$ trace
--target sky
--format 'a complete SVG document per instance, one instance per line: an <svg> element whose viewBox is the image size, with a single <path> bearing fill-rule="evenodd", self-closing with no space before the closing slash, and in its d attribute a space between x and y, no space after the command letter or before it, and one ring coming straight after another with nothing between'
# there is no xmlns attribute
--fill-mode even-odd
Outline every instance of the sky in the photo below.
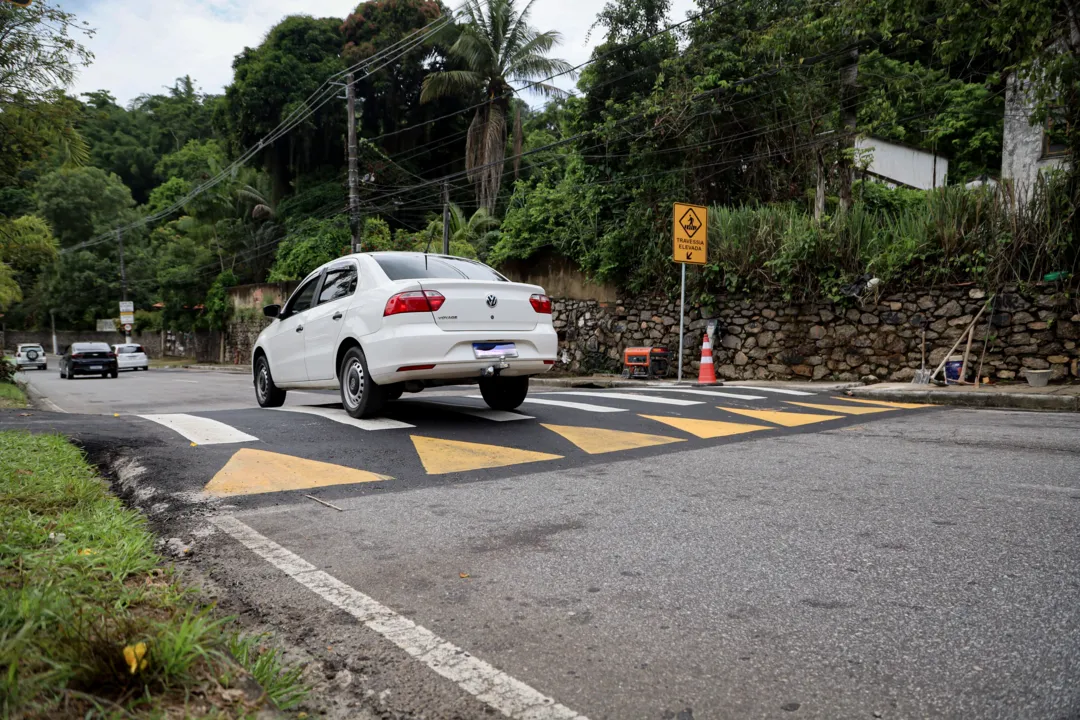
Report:
<svg viewBox="0 0 1080 720"><path fill-rule="evenodd" d="M247 46L257 46L272 26L289 14L303 13L321 17L344 17L357 6L359 0L58 0L59 5L96 28L96 35L86 43L95 56L95 63L81 71L71 90L76 93L105 89L125 105L138 95L158 93L184 75L190 75L205 93L219 93L231 80L233 58ZM587 59L598 38L586 43L588 30L606 0L536 0L531 15L532 25L541 30L555 29L563 34L563 43L552 54L575 65ZM679 21L696 8L693 0L672 0L671 20ZM559 85L572 90L573 82L561 77ZM539 96L525 98L533 105L543 105ZM459 3L453 0L446 4L456 9Z"/></svg>

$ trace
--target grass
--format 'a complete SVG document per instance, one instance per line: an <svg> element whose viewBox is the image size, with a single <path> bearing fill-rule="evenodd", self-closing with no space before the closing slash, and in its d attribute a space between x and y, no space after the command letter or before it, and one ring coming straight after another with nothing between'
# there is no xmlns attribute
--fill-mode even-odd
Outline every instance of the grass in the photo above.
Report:
<svg viewBox="0 0 1080 720"><path fill-rule="evenodd" d="M171 357L167 358L151 358L149 364L151 368L171 368L180 367L188 365L196 364L196 358L176 358Z"/></svg>
<svg viewBox="0 0 1080 720"><path fill-rule="evenodd" d="M141 515L121 504L74 446L61 437L0 431L0 625L0 717L245 717L259 710L259 702L249 703L228 688L237 675L236 660L263 684L269 697L291 706L303 700L307 690L299 683L300 670L284 668L276 651L265 648L259 638L249 640L232 633L229 620L218 617L182 584L154 551L154 539Z"/></svg>
<svg viewBox="0 0 1080 720"><path fill-rule="evenodd" d="M14 383L0 382L0 409L18 409L27 407L26 396L20 387Z"/></svg>

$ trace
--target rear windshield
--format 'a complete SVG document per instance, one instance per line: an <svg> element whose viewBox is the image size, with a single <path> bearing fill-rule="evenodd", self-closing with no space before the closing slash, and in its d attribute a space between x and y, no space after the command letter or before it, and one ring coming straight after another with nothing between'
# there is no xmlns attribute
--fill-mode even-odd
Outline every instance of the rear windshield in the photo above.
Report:
<svg viewBox="0 0 1080 720"><path fill-rule="evenodd" d="M18 347L22 350L42 350L42 346L34 344L25 344Z"/></svg>
<svg viewBox="0 0 1080 720"><path fill-rule="evenodd" d="M74 343L71 348L73 353L80 352L111 352L110 346L104 343Z"/></svg>
<svg viewBox="0 0 1080 720"><path fill-rule="evenodd" d="M391 280L404 280L429 278L452 279L466 279L507 282L505 278L489 267L480 263L462 259L435 256L384 254L376 254L372 256Z"/></svg>
<svg viewBox="0 0 1080 720"><path fill-rule="evenodd" d="M142 346L136 345L124 345L120 346L117 346L117 354L135 354L144 352Z"/></svg>

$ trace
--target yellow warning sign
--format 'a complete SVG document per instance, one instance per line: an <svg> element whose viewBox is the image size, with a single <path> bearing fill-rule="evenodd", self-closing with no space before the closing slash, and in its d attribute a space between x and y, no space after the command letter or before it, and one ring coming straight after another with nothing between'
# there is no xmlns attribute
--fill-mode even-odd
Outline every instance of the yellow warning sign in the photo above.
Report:
<svg viewBox="0 0 1080 720"><path fill-rule="evenodd" d="M675 203L673 219L673 258L676 263L703 264L707 263L707 207L679 203Z"/></svg>

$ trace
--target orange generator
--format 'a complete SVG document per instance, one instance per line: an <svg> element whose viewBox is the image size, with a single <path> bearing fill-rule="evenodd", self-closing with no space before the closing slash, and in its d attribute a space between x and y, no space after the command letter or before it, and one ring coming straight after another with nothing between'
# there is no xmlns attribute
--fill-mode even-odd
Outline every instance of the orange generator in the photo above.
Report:
<svg viewBox="0 0 1080 720"><path fill-rule="evenodd" d="M649 379L666 377L668 373L670 364L670 352L666 349L651 347L632 347L624 349L624 367L622 373L623 378L642 378Z"/></svg>

